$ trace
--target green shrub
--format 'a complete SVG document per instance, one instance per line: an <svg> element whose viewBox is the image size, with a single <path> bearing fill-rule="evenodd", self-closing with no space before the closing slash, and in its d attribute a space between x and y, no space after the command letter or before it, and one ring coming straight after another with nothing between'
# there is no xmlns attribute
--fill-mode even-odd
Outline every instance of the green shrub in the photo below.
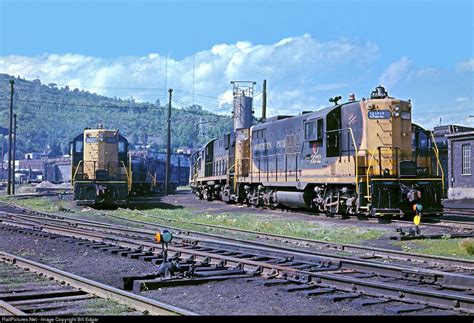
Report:
<svg viewBox="0 0 474 323"><path fill-rule="evenodd" d="M470 239L465 239L460 241L459 243L459 247L464 250L470 255L474 255L474 239L468 238Z"/></svg>

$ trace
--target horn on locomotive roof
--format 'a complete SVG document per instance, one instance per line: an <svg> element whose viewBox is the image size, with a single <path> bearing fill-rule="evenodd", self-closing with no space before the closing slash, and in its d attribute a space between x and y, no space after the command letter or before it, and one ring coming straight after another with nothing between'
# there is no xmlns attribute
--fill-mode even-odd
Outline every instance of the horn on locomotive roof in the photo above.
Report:
<svg viewBox="0 0 474 323"><path fill-rule="evenodd" d="M335 104L333 105L337 105L339 100L343 99L342 98L342 96L337 96L333 98L329 98L329 102L331 102Z"/></svg>
<svg viewBox="0 0 474 323"><path fill-rule="evenodd" d="M380 99L388 97L388 92L386 92L385 88L381 85L380 85L376 87L374 91L372 91L371 95L371 99Z"/></svg>

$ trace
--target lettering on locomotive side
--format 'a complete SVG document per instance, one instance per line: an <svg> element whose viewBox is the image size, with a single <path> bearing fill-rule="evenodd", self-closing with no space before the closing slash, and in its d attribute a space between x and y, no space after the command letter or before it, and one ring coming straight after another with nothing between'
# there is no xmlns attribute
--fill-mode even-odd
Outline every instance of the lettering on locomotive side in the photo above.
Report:
<svg viewBox="0 0 474 323"><path fill-rule="evenodd" d="M271 146L271 142L265 142L263 143L255 144L254 146L254 150L257 151L265 150L270 149L271 149L272 145Z"/></svg>
<svg viewBox="0 0 474 323"><path fill-rule="evenodd" d="M285 148L286 146L286 139L282 139L284 140L280 140L276 142L276 148Z"/></svg>
<svg viewBox="0 0 474 323"><path fill-rule="evenodd" d="M368 118L371 119L390 119L392 115L390 110L377 110L375 111L369 111L368 114Z"/></svg>

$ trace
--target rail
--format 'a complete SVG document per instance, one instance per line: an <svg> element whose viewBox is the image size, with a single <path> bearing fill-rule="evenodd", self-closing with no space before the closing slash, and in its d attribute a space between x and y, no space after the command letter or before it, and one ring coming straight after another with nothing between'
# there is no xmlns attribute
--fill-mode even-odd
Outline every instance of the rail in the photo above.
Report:
<svg viewBox="0 0 474 323"><path fill-rule="evenodd" d="M195 313L167 304L125 291L70 273L42 264L14 255L0 251L0 261L13 264L20 268L31 270L64 282L87 293L92 294L104 298L110 298L120 303L134 308L141 311L145 311L152 315L196 315Z"/></svg>

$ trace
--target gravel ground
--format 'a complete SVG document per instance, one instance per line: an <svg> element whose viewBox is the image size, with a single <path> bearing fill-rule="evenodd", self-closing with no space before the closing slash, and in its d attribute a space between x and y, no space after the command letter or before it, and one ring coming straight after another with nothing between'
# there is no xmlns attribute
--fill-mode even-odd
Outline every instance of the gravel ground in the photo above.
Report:
<svg viewBox="0 0 474 323"><path fill-rule="evenodd" d="M143 295L205 315L394 315L389 310L389 306L401 305L397 303L393 303L364 307L357 305L357 301L347 300L335 302L322 296L307 298L295 293L284 292L279 286L267 287L262 285L263 279L248 280L241 279L209 283L195 286L173 287L152 291L143 292ZM122 257L75 244L2 230L0 225L0 249L12 253L34 260L107 284L121 288L123 276L147 274L157 271L157 266L152 264ZM396 223L376 223L353 218L348 219L332 218L294 211L268 210L227 204L217 201L209 202L197 200L193 194L178 194L160 198L155 197L142 199L136 205L139 209L160 208L192 208L195 212L220 213L243 213L285 219L296 219L315 222L322 226L340 224L349 224L394 232L397 227L410 227L411 223L404 224ZM116 223L118 222L102 216L81 215L81 207L76 206L73 213L64 215ZM384 239L365 240L363 244L386 248L399 249L392 245L390 240ZM433 314L429 310L416 314ZM47 197L53 201L57 203L57 197ZM64 198L69 200L73 197L69 195Z"/></svg>
<svg viewBox="0 0 474 323"><path fill-rule="evenodd" d="M53 266L53 267L119 288L123 287L123 276L151 273L156 271L156 265L111 254L87 247L81 246L74 243L70 243L31 235L22 234L6 230L0 224L0 233L1 237L0 242L0 250L24 257L36 261Z"/></svg>
<svg viewBox="0 0 474 323"><path fill-rule="evenodd" d="M356 301L344 300L336 303L322 296L307 298L295 293L290 293L277 286L267 287L262 284L264 279L242 279L208 283L202 285L166 288L142 293L144 295L204 315L392 315L385 304L366 307L359 306ZM122 288L122 276L145 274L156 271L156 265L115 255L78 245L57 240L27 235L7 230L0 224L0 250L15 254L110 285ZM395 302L389 306L401 305Z"/></svg>

